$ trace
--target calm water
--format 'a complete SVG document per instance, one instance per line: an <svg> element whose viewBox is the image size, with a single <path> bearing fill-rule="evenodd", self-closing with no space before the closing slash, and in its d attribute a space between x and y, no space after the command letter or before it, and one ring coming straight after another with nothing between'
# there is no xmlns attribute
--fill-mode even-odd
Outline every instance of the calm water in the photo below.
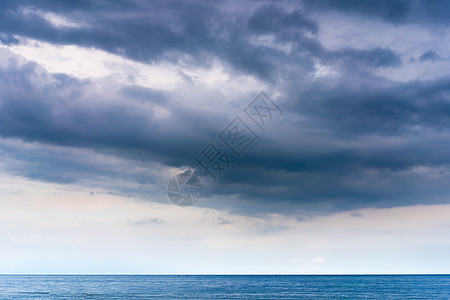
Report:
<svg viewBox="0 0 450 300"><path fill-rule="evenodd" d="M198 275L182 276L168 275L40 275L0 275L0 299L450 299L450 275L399 275L339 276L304 276L250 275L220 276Z"/></svg>

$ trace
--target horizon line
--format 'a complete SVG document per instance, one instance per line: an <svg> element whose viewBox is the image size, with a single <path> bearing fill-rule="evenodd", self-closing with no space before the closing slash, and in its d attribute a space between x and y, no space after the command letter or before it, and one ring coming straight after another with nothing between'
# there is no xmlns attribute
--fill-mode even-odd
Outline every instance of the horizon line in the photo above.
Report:
<svg viewBox="0 0 450 300"><path fill-rule="evenodd" d="M9 276L13 275L20 276L43 276L47 275L62 276L431 276L442 275L449 276L450 273L319 273L309 274L287 273L217 273L0 273L0 276Z"/></svg>

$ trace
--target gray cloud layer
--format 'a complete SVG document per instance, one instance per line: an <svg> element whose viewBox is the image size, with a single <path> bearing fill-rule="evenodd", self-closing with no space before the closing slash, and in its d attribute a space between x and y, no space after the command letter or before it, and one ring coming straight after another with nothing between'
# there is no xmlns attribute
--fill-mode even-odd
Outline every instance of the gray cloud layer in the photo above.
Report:
<svg viewBox="0 0 450 300"><path fill-rule="evenodd" d="M19 36L60 44L97 48L141 62L177 61L186 55L193 57L192 64L207 67L215 57L219 59L234 73L254 76L266 82L269 90L276 90L280 96L276 99L285 109L284 118L211 188L205 191L206 205L252 213L275 212L312 214L367 207L385 207L423 203L443 203L449 191L448 186L450 105L448 99L450 76L427 81L396 82L373 74L378 69L395 69L404 65L400 54L385 45L365 49L348 47L332 51L319 42L321 24L314 17L322 11L357 14L369 18L380 18L390 23L433 23L431 16L438 11L447 11L450 6L440 2L430 5L423 1L306 1L294 8L289 2L268 4L249 1L241 10L231 1L224 4L206 2L138 1L118 1L113 5L101 2L17 1L3 1L0 12L0 36L3 44L20 43ZM84 149L142 162L156 162L166 166L193 166L192 158L210 138L214 138L229 120L220 112L208 114L178 100L180 95L133 85L118 88L116 93L96 89L93 81L77 79L64 74L50 74L31 62L20 64L13 59L0 69L0 137L19 139L23 141ZM26 164L18 173L31 179L71 184L84 173L109 176L96 168L74 171L75 167L56 168L60 174L54 176L55 166L50 161L35 170L27 170ZM80 27L56 27L40 15L38 11L51 11L84 25ZM331 67L340 74L334 77L316 77L317 63ZM154 108L158 104L172 112L169 119L156 119ZM420 56L420 61L436 61L440 57L431 49ZM213 202L215 196L239 195L225 202ZM253 40L268 36L272 38L271 44L259 44ZM146 181L145 176L129 174L129 180ZM108 97L107 105L99 104L97 97ZM58 163L70 165L70 156ZM39 158L37 154L22 160L31 161ZM279 49L289 45L289 51Z"/></svg>

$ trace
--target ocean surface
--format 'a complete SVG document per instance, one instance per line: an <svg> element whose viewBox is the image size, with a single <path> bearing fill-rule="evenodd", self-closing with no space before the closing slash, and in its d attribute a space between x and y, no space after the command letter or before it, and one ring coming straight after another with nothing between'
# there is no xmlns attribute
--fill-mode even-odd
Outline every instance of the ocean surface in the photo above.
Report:
<svg viewBox="0 0 450 300"><path fill-rule="evenodd" d="M198 275L181 276L175 275L0 275L0 299L450 299L450 275L298 275Z"/></svg>

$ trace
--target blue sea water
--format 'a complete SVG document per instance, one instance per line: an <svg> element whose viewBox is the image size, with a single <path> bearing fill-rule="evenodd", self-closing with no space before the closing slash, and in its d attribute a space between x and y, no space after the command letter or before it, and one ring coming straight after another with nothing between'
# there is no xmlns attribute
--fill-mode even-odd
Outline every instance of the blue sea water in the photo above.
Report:
<svg viewBox="0 0 450 300"><path fill-rule="evenodd" d="M450 299L450 275L297 275L191 275L187 276L167 275L0 275L0 299Z"/></svg>

